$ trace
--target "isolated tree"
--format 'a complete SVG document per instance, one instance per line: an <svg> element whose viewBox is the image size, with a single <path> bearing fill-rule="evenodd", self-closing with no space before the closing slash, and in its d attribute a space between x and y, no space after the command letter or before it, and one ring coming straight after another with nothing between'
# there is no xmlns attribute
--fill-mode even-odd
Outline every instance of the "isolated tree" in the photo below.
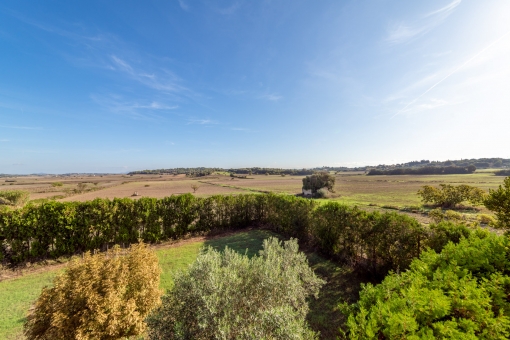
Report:
<svg viewBox="0 0 510 340"><path fill-rule="evenodd" d="M192 184L191 187L192 188L194 193L199 189L199 186L196 184Z"/></svg>
<svg viewBox="0 0 510 340"><path fill-rule="evenodd" d="M260 256L250 257L235 252L227 247L223 253L207 247L186 272L178 273L174 279L174 286L163 299L163 303L148 319L148 335L151 340L174 339L314 339L317 335L307 326L306 317L308 310L307 297L312 296L317 297L320 287L325 283L315 275L309 266L305 254L299 252L297 240L293 239L282 244L277 238L265 239Z"/></svg>
<svg viewBox="0 0 510 340"><path fill-rule="evenodd" d="M323 172L318 172L306 177L302 179L303 185L303 189L307 190L311 189L314 194L321 188L326 188L329 192L334 192L335 177L328 172L322 171Z"/></svg>
<svg viewBox="0 0 510 340"><path fill-rule="evenodd" d="M139 242L126 251L116 246L108 252L95 255L85 254L83 259L71 262L66 271L55 279L52 289L45 287L35 304L35 309L27 318L24 328L26 338L30 340L41 339L91 339L112 340L142 334L146 328L145 318L160 302L161 291L159 290L160 270L157 257L145 244Z"/></svg>
<svg viewBox="0 0 510 340"><path fill-rule="evenodd" d="M510 231L510 177L506 177L502 185L500 185L498 189L494 190L489 189L489 193L484 202L485 207L495 212L497 219L497 225Z"/></svg>

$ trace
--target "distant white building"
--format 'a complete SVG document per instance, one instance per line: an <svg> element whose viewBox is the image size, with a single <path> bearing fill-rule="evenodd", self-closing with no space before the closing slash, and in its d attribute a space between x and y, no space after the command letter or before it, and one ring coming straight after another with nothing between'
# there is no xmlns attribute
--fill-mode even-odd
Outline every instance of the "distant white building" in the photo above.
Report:
<svg viewBox="0 0 510 340"><path fill-rule="evenodd" d="M302 190L303 196L312 196L312 191L313 190L309 189L308 190L303 188Z"/></svg>

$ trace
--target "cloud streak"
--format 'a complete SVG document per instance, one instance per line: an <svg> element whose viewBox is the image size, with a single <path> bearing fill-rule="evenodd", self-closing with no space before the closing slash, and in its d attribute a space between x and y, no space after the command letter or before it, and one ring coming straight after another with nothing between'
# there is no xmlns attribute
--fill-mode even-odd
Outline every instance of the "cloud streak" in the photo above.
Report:
<svg viewBox="0 0 510 340"><path fill-rule="evenodd" d="M410 102L400 110L394 114L391 118L395 117L406 110L409 106L415 103L425 95L435 88L437 86L469 64L471 62L490 48L501 41L508 35L510 34L510 30L502 36L491 43L485 47L473 56L449 73L444 77L440 80L431 86L424 92Z"/></svg>
<svg viewBox="0 0 510 340"><path fill-rule="evenodd" d="M188 119L188 121L186 125L214 125L218 124L218 122L210 119Z"/></svg>
<svg viewBox="0 0 510 340"><path fill-rule="evenodd" d="M403 22L395 24L390 28L385 40L389 45L395 45L405 43L410 41L417 37L422 36L430 31L444 21L460 4L462 0L455 0L444 7L425 14L419 19L412 23L405 23Z"/></svg>
<svg viewBox="0 0 510 340"><path fill-rule="evenodd" d="M0 125L0 128L16 129L29 130L43 130L43 128L42 127L38 127L22 126L3 125Z"/></svg>

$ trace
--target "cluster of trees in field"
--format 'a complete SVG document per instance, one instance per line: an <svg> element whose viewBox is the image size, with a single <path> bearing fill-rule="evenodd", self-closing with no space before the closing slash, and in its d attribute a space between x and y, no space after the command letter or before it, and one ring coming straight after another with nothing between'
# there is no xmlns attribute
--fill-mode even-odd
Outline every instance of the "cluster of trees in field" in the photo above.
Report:
<svg viewBox="0 0 510 340"><path fill-rule="evenodd" d="M184 174L189 177L198 177L207 176L212 174L218 171L224 171L223 169L219 168L195 167L197 168L175 168L163 169L147 170L133 171L128 173L128 175L138 175L142 174L147 175L164 175L162 174L177 175Z"/></svg>
<svg viewBox="0 0 510 340"><path fill-rule="evenodd" d="M231 169L202 167L192 168L173 168L165 169L145 170L129 172L128 175L145 174L157 175L166 174L185 174L190 177L208 176L216 172L224 172L239 175L311 175L317 172L333 172L356 171L369 171L368 175L393 175L416 174L459 174L472 173L478 168L501 168L510 167L510 159L496 158L482 158L478 159L471 159L440 161L433 161L425 160L389 165L382 164L375 166L347 167L334 167L326 166L302 169L267 168L261 167L239 168L229 168Z"/></svg>
<svg viewBox="0 0 510 340"><path fill-rule="evenodd" d="M410 168L397 168L384 170L376 169L371 169L366 175L435 175L458 174L470 174L475 172L476 168L473 164L465 167L461 166L456 166L430 166Z"/></svg>
<svg viewBox="0 0 510 340"><path fill-rule="evenodd" d="M495 172L495 175L500 176L510 176L510 169L508 170L500 170Z"/></svg>
<svg viewBox="0 0 510 340"><path fill-rule="evenodd" d="M464 159L458 160L436 161L423 160L419 161L414 161L403 163L388 165L381 164L377 166L370 166L366 169L371 169L372 168L382 170L388 170L402 168L409 168L432 167L450 167L454 166L467 168L465 167L473 166L476 168L499 168L510 167L510 159L498 158L481 158L477 159Z"/></svg>

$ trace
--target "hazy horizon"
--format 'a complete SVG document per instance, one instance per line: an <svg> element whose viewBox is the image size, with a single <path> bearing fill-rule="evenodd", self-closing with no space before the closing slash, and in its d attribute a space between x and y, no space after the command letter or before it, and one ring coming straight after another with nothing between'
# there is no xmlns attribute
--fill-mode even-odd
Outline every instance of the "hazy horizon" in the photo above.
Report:
<svg viewBox="0 0 510 340"><path fill-rule="evenodd" d="M425 2L369 1L270 1L252 2L245 0L197 1L179 0L136 3L88 1L84 3L19 1L7 0L0 5L0 110L0 173L15 174L50 173L119 173L147 169L205 166L227 168L253 167L306 168L325 166L359 166L402 163L424 159L441 161L468 158L510 157L510 63L510 2L502 0L483 1L439 0Z"/></svg>

